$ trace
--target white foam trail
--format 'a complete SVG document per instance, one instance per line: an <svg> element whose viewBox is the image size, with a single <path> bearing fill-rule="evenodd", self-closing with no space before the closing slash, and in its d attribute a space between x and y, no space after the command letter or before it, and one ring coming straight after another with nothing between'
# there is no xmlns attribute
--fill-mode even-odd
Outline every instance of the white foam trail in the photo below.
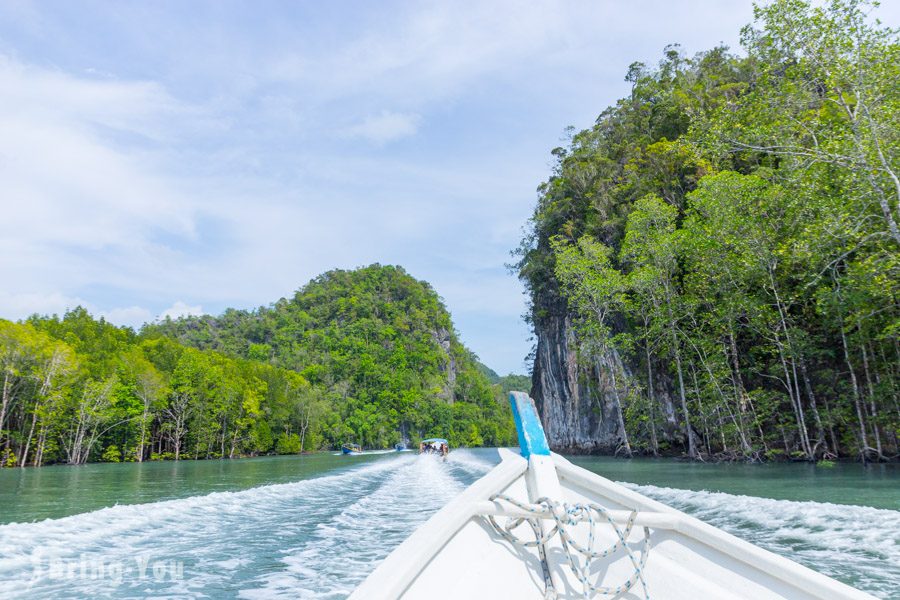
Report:
<svg viewBox="0 0 900 600"><path fill-rule="evenodd" d="M355 502L394 468L390 461L378 461L346 472L293 483L272 485L236 492L220 492L207 495L140 505L121 505L59 519L0 526L0 597L11 598L64 593L68 596L96 597L101 594L120 595L146 589L147 580L137 577L137 557L152 561L164 558L183 561L185 574L181 581L148 582L163 593L198 594L206 587L224 584L231 576L228 561L246 559L245 549L266 546L292 531L310 529L336 507ZM78 570L80 563L86 563L89 573L98 563L113 564L131 571L120 582L105 576L93 580L77 571L73 576L53 570L60 565Z"/></svg>
<svg viewBox="0 0 900 600"><path fill-rule="evenodd" d="M436 457L399 453L331 475L296 482L139 505L121 505L59 519L0 525L0 598L62 597L73 598L169 596L190 597L235 597L243 589L246 596L285 597L342 597L419 524L481 474L485 463L473 458L444 463ZM156 579L152 568L171 562L172 570ZM183 576L174 577L176 562L182 564ZM105 571L96 577L98 564ZM112 565L119 571L110 576Z"/></svg>
<svg viewBox="0 0 900 600"><path fill-rule="evenodd" d="M495 452L487 454L483 453L476 454L469 451L463 450L449 453L447 456L447 464L456 470L469 474L474 474L480 477L488 472L499 463L499 455Z"/></svg>
<svg viewBox="0 0 900 600"><path fill-rule="evenodd" d="M250 599L266 599L275 597L312 598L342 598L349 594L385 556L411 534L414 529L465 487L461 482L452 477L445 463L435 456L417 456L406 462L380 484L376 490L317 525L313 539L294 548L286 549L282 561L285 567L279 573L258 578L259 586L242 590L239 597Z"/></svg>
<svg viewBox="0 0 900 600"><path fill-rule="evenodd" d="M627 487L667 504L761 547L801 563L808 567L884 598L900 598L900 511L826 503L789 501L705 491L696 491L623 483Z"/></svg>

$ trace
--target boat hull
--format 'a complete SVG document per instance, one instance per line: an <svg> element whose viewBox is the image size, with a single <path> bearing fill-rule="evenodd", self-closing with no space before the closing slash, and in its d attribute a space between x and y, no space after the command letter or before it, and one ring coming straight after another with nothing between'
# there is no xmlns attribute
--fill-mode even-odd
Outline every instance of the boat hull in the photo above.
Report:
<svg viewBox="0 0 900 600"><path fill-rule="evenodd" d="M723 532L696 519L574 465L555 454L551 458L566 503L593 503L615 512L638 510L637 522L627 540L635 555L639 555L644 535L642 524L649 525L649 554L643 572L650 598L657 600L692 600L697 598L822 600L869 599L873 597ZM485 513L502 512L501 503L489 499L500 493L523 502L529 502L526 477L528 461L505 450L503 462L443 508L392 553L349 598L353 600L452 598L509 598L542 600L545 596L543 566L537 550L510 543L495 531ZM550 544L547 555L559 599L583 598L582 585L566 565L566 556L558 544ZM597 563L593 583L615 587L630 577L635 570L627 555L621 552ZM616 542L613 528L597 529L597 547L606 547ZM646 598L640 582L620 598Z"/></svg>
<svg viewBox="0 0 900 600"><path fill-rule="evenodd" d="M501 463L441 509L385 559L351 595L350 600L461 598L578 599L600 597L665 600L712 598L723 600L873 600L871 596L740 539L573 464L550 451L533 402L525 393L511 393L512 412L518 429L521 455L501 449Z"/></svg>

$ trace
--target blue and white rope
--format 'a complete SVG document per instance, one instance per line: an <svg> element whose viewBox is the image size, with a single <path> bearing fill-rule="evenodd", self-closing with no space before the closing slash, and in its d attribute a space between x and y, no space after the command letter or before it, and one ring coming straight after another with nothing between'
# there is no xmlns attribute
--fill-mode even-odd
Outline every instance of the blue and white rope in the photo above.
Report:
<svg viewBox="0 0 900 600"><path fill-rule="evenodd" d="M532 504L521 502L503 494L496 494L489 499L495 502L505 502L533 516L509 518L502 527L493 515L486 516L498 534L512 543L525 547L537 547L541 561L545 563L545 544L558 534L568 560L569 568L582 585L582 592L584 600L590 600L598 596L616 596L628 591L640 580L645 600L650 600L649 589L644 576L644 569L649 551L650 533L648 527L643 527L644 536L639 559L627 543L635 522L637 511L631 511L623 529L616 524L606 508L593 503L577 504L560 503L545 497ZM635 570L628 580L616 587L596 585L589 578L592 561L606 557L622 548ZM605 522L615 531L617 539L612 545L600 551L594 551L595 533L598 521ZM584 521L588 521L588 532L587 547L578 543L568 529ZM533 541L521 539L512 532L527 520L536 536ZM549 573L545 573L545 598L555 598L556 594ZM554 525L542 534L540 524L541 518L553 518Z"/></svg>

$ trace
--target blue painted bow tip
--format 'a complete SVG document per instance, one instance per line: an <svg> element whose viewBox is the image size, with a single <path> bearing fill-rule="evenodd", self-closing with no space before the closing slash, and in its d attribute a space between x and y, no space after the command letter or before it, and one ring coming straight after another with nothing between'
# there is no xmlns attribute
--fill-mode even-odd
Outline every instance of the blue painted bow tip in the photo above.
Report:
<svg viewBox="0 0 900 600"><path fill-rule="evenodd" d="M518 433L518 437L521 455L526 458L532 455L550 456L550 451L542 425L533 399L523 392L510 392L510 401L514 419Z"/></svg>

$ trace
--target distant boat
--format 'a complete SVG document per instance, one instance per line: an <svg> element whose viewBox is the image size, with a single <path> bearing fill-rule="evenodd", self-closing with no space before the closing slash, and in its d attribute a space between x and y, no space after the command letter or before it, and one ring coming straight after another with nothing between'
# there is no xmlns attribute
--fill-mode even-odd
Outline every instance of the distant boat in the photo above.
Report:
<svg viewBox="0 0 900 600"><path fill-rule="evenodd" d="M446 457L449 452L449 444L447 440L443 438L429 438L421 442L419 446L419 454L437 454Z"/></svg>
<svg viewBox="0 0 900 600"><path fill-rule="evenodd" d="M437 512L394 551L354 591L348 600L375 600L453 598L514 598L523 600L615 598L625 600L667 600L700 598L762 600L875 600L872 596L747 542L577 466L550 451L532 399L516 391L510 397L518 433L521 456L509 450L500 450L502 462Z"/></svg>
<svg viewBox="0 0 900 600"><path fill-rule="evenodd" d="M343 454L350 455L357 455L362 454L362 450L360 445L356 444L343 444L341 448Z"/></svg>
<svg viewBox="0 0 900 600"><path fill-rule="evenodd" d="M407 450L406 444L402 443L399 443L395 444L394 449L395 451L400 452Z"/></svg>

